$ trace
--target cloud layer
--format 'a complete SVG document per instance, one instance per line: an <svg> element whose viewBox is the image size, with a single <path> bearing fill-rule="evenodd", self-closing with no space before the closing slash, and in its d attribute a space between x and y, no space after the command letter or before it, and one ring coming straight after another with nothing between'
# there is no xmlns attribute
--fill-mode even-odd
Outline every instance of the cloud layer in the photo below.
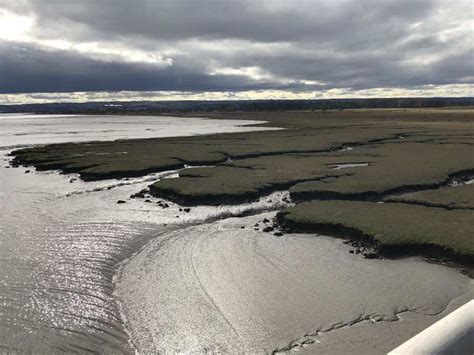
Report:
<svg viewBox="0 0 474 355"><path fill-rule="evenodd" d="M423 87L464 87L466 95L471 95L474 81L473 4L468 0L301 0L296 2L291 0L236 0L232 1L210 0L81 0L0 0L0 94L85 92L144 91L203 93L283 92L289 95L328 92L339 90L356 93L376 89L418 90Z"/></svg>

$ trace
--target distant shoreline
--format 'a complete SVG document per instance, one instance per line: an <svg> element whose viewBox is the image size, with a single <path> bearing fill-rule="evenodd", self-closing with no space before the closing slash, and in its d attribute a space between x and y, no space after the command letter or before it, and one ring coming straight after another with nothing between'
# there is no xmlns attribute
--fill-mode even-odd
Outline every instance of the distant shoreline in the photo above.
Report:
<svg viewBox="0 0 474 355"><path fill-rule="evenodd" d="M165 101L131 101L66 102L60 103L56 102L6 105L0 105L0 113L21 113L28 112L54 114L113 114L117 115L124 114L146 114L187 113L244 112L273 112L284 111L288 112L297 111L302 112L363 109L419 109L468 108L474 108L474 97L399 97L397 98L363 98L298 100L300 99L286 100L279 99L275 100L191 100Z"/></svg>

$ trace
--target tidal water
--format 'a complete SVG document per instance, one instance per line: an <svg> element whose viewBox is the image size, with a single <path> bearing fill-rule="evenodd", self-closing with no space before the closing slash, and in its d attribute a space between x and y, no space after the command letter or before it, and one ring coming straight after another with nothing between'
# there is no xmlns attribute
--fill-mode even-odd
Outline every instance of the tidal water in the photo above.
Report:
<svg viewBox="0 0 474 355"><path fill-rule="evenodd" d="M74 141L111 140L121 138L184 136L208 133L246 131L260 129L248 125L259 123L255 121L212 120L199 118L158 117L98 116L2 114L0 118L0 224L0 351L37 352L43 353L66 352L128 353L132 351L113 293L114 287L112 281L119 263L136 251L149 240L171 229L179 228L184 223L176 219L177 207L163 211L157 206L149 206L140 201L134 201L124 205L117 205L116 200L126 198L162 176L171 176L167 173L124 181L112 180L97 182L70 181L72 175L65 176L54 172L37 172L31 168L10 168L8 153L17 147Z"/></svg>

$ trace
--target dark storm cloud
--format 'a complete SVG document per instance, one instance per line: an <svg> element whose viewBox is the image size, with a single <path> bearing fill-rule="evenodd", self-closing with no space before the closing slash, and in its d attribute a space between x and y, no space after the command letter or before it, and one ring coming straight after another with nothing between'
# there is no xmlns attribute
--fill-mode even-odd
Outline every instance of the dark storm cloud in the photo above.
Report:
<svg viewBox="0 0 474 355"><path fill-rule="evenodd" d="M172 66L136 63L126 63L92 59L75 52L61 51L47 51L32 47L9 45L0 45L0 93L100 91L118 91L123 90L150 91L154 90L173 91L183 90L188 91L237 91L261 89L292 89L293 85L283 85L269 81L255 81L243 76L235 75L211 75L200 72L188 66L182 66L178 63Z"/></svg>
<svg viewBox="0 0 474 355"><path fill-rule="evenodd" d="M373 54L369 52L355 55L329 55L314 53L306 55L288 53L271 56L254 56L234 61L234 65L250 65L260 63L275 75L285 77L291 77L295 80L316 79L324 82L326 86L331 88L348 87L363 89L374 87L408 87L414 85L439 85L453 83L466 82L465 78L473 75L473 55L472 50L468 49L441 59L437 62L432 64L420 64L406 63L400 53L388 51L384 53Z"/></svg>
<svg viewBox="0 0 474 355"><path fill-rule="evenodd" d="M431 84L436 85L472 82L474 76L472 39L466 37L472 34L472 4L463 0L319 0L237 0L231 1L209 0L19 0L14 2L0 0L0 6L21 13L34 14L36 21L33 31L37 39L62 39L72 43L91 42L124 46L133 49L161 54L170 60L170 65L131 62L108 58L98 59L90 53L71 50L44 50L34 43L19 45L6 44L0 47L0 93L134 90L213 91L234 91L276 89L297 91L338 88L365 89L387 87L413 87ZM303 81L318 81L325 85L307 85Z"/></svg>

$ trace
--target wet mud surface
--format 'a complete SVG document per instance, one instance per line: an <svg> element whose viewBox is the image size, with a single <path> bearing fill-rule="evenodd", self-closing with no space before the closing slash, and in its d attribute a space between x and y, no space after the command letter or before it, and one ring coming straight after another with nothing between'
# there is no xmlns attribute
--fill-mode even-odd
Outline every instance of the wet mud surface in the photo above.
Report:
<svg viewBox="0 0 474 355"><path fill-rule="evenodd" d="M417 258L401 260L369 260L347 252L347 246L340 241L329 237L307 234L288 234L277 236L270 232L264 232L265 220L272 220L275 212L239 218L232 218L165 234L153 240L122 267L117 280L117 294L122 304L133 343L144 352L162 352L170 349L180 352L273 352L308 346L308 350L317 351L317 341L326 346L326 334L358 325L372 324L364 328L365 337L378 331L380 338L367 353L383 353L404 340L408 333L423 329L427 320L434 321L453 299L464 297L468 299L473 290L471 280L453 269L427 263ZM399 333L398 337L392 332L380 334L377 326L387 322L399 323L391 328ZM415 315L407 333L403 332L404 323L399 321L406 312ZM336 346L350 342L351 337L343 332L338 337ZM258 222L259 230L253 228Z"/></svg>

